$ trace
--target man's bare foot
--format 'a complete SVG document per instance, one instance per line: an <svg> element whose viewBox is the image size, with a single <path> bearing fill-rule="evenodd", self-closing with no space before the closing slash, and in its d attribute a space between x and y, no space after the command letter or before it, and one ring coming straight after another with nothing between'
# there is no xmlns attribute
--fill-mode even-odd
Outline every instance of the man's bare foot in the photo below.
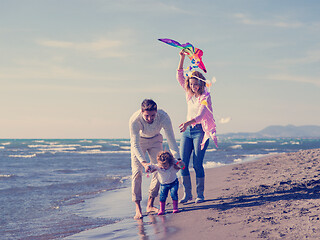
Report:
<svg viewBox="0 0 320 240"><path fill-rule="evenodd" d="M134 217L135 220L138 220L143 218L143 215L140 213L136 213L136 215Z"/></svg>
<svg viewBox="0 0 320 240"><path fill-rule="evenodd" d="M136 209L136 213L134 217L135 220L138 220L143 218L142 212L141 209L140 201L138 199L136 202L135 200Z"/></svg>
<svg viewBox="0 0 320 240"><path fill-rule="evenodd" d="M158 213L159 211L159 209L153 206L149 206L148 208L147 206L146 212L148 213L155 212L153 213Z"/></svg>

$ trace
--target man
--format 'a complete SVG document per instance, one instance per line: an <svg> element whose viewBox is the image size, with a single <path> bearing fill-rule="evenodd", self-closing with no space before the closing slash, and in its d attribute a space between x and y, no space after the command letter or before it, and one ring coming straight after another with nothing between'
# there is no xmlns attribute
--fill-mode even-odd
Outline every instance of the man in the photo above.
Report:
<svg viewBox="0 0 320 240"><path fill-rule="evenodd" d="M143 217L140 203L142 199L141 189L142 177L142 171L148 169L149 162L148 164L144 155L147 151L151 163L155 164L157 163L156 158L158 153L163 150L162 141L163 143L163 138L159 131L164 128L170 150L175 159L182 160L180 159L179 150L175 138L170 118L166 112L160 109L158 110L155 102L150 99L145 99L141 105L141 110L139 110L132 115L129 122L131 149L132 177L132 199L136 206L136 212L135 219L140 219ZM147 212L158 212L158 209L154 207L154 200L158 193L160 185L157 176L157 172L154 172L149 189L149 194L147 206Z"/></svg>

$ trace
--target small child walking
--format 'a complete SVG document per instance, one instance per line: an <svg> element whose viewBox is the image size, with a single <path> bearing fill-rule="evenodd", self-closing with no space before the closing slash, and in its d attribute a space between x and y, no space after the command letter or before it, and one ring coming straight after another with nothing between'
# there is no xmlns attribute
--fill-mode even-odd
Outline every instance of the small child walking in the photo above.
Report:
<svg viewBox="0 0 320 240"><path fill-rule="evenodd" d="M163 215L165 212L165 208L166 200L170 190L171 197L173 201L173 213L179 213L178 206L178 192L179 184L178 179L176 174L184 165L182 161L178 161L176 165L174 159L174 158L170 152L166 151L161 151L157 156L157 165L149 165L149 171L153 172L158 170L158 174L160 185L160 210L157 215Z"/></svg>

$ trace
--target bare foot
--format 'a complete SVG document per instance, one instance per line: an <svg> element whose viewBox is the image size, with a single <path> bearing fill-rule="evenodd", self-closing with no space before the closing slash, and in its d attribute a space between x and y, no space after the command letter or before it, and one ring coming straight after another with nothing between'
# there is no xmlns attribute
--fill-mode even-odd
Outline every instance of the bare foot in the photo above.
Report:
<svg viewBox="0 0 320 240"><path fill-rule="evenodd" d="M135 220L138 220L143 218L143 215L140 213L136 213L136 215L134 217Z"/></svg>
<svg viewBox="0 0 320 240"><path fill-rule="evenodd" d="M157 213L159 212L159 209L155 207L151 206L153 207L147 207L146 212L148 213L152 212Z"/></svg>
<svg viewBox="0 0 320 240"><path fill-rule="evenodd" d="M142 212L141 209L140 200L136 200L138 201L135 201L136 209L136 213L134 217L135 220L138 220L143 218Z"/></svg>
<svg viewBox="0 0 320 240"><path fill-rule="evenodd" d="M134 217L135 220L138 220L143 218L142 212L141 209L140 201L135 201L136 209L136 213Z"/></svg>

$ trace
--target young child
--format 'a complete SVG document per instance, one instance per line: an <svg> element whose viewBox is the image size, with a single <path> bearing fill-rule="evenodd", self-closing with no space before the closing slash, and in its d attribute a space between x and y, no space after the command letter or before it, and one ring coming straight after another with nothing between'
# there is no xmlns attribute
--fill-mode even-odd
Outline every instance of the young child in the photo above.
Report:
<svg viewBox="0 0 320 240"><path fill-rule="evenodd" d="M165 212L165 205L169 190L170 190L171 197L173 201L173 213L179 213L178 206L178 193L179 183L176 174L184 165L182 161L178 161L176 165L174 158L170 152L166 151L163 151L158 153L157 160L158 164L154 165L150 164L148 170L152 172L158 171L158 175L160 184L160 210L157 215L163 215Z"/></svg>

